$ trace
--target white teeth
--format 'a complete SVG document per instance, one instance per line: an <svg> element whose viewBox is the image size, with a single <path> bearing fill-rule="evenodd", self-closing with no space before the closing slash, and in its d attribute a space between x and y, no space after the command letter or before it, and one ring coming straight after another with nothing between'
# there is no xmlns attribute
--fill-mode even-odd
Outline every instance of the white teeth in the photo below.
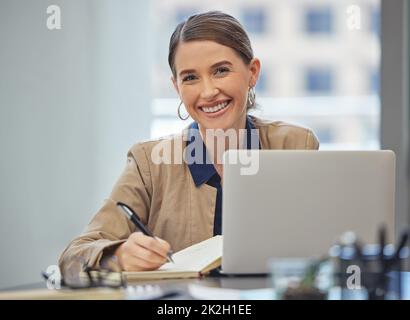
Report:
<svg viewBox="0 0 410 320"><path fill-rule="evenodd" d="M220 104L213 107L202 107L202 110L207 113L212 113L220 110L224 108L228 105L228 101L225 102Z"/></svg>

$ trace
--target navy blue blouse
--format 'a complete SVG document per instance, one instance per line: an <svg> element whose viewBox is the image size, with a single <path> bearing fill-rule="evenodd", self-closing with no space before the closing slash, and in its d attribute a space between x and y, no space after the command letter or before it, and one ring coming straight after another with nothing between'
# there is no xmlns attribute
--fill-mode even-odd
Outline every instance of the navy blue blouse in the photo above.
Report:
<svg viewBox="0 0 410 320"><path fill-rule="evenodd" d="M221 179L210 159L204 143L199 132L198 123L194 122L189 126L189 141L187 142L187 146L194 142L195 144L191 150L192 163L187 163L196 187L198 187L204 183L205 183L217 189L216 203L215 208L214 231L214 235L220 235L222 232L222 190ZM247 135L246 137L247 149L252 149L253 141L254 139L258 139L259 150L261 147L258 136L254 134L251 130L256 129L249 115L246 120L246 125ZM196 162L195 150L202 150L202 161Z"/></svg>

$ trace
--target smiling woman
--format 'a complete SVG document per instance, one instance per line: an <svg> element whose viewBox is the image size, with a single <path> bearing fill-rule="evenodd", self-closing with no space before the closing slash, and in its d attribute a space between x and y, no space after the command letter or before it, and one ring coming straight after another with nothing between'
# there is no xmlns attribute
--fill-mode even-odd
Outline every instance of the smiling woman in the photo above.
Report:
<svg viewBox="0 0 410 320"><path fill-rule="evenodd" d="M229 148L258 149L318 149L319 142L311 130L282 122L270 122L248 115L247 111L255 106L254 88L258 80L261 64L254 56L249 38L241 25L234 17L218 11L212 11L191 16L177 26L170 40L168 61L172 72L171 81L193 121L182 134L177 134L168 138L172 147L164 150L186 160L186 149L195 161L178 163L156 163L153 158L154 150L166 138L134 144L128 153L126 166L108 199L89 224L85 232L70 243L60 257L60 267L64 272L75 268L74 261L81 257L92 267L97 268L113 260L117 261L119 268L129 271L151 270L156 269L166 262L169 249L177 251L222 233L222 167L221 154ZM116 207L118 201L128 205L155 236L156 240L139 232ZM234 131L234 141L227 141L225 133Z"/></svg>
<svg viewBox="0 0 410 320"><path fill-rule="evenodd" d="M245 127L246 111L255 106L254 93L254 88L258 79L260 68L260 60L253 57L253 52L249 38L238 21L231 16L218 12L209 12L192 16L188 20L179 24L171 37L169 51L168 61L173 74L172 79L174 86L191 117L199 123L200 131L204 134L205 129L224 129L233 128L237 130Z"/></svg>
<svg viewBox="0 0 410 320"><path fill-rule="evenodd" d="M203 40L201 41L183 42L176 48L174 67L177 73L172 79L175 87L191 117L199 123L200 130L204 135L205 129L224 129L233 128L237 130L245 127L247 104L247 94L255 85L259 74L260 66L259 60L255 58L246 65L236 52L231 48L212 41Z"/></svg>

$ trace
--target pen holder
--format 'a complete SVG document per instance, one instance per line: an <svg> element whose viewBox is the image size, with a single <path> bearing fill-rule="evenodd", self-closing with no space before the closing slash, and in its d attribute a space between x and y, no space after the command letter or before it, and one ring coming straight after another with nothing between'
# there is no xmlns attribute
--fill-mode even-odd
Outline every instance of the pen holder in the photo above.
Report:
<svg viewBox="0 0 410 320"><path fill-rule="evenodd" d="M342 290L342 299L351 299L360 289L365 295L361 298L372 300L393 300L402 298L402 280L401 273L404 263L409 256L409 248L405 247L400 251L399 255L394 255L394 246L386 246L383 251L383 255L380 254L380 246L374 245L364 247L360 254L352 247L347 246L343 247L339 246L334 246L331 251L331 255L334 260L335 277L334 281Z"/></svg>

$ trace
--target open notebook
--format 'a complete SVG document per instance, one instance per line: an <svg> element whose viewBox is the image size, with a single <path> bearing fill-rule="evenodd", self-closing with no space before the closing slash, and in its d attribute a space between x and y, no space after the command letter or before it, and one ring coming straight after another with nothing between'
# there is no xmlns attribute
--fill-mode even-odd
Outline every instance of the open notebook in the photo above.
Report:
<svg viewBox="0 0 410 320"><path fill-rule="evenodd" d="M173 259L175 263L166 263L157 270L153 271L129 272L125 272L123 273L127 281L154 279L187 278L196 278L221 265L222 253L222 236L219 235L198 243L173 254Z"/></svg>

